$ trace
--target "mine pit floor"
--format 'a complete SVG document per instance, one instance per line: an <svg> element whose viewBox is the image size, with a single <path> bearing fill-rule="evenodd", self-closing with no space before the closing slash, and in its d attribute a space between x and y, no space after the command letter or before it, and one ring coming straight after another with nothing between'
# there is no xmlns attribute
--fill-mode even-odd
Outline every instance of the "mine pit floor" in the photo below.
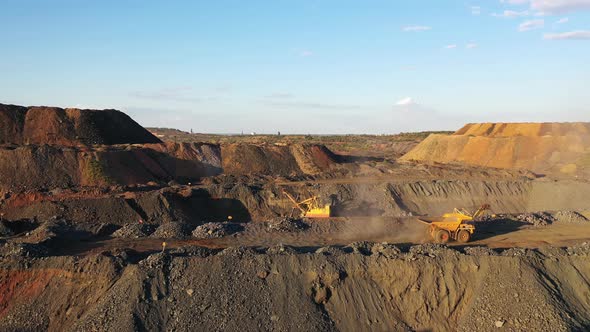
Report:
<svg viewBox="0 0 590 332"><path fill-rule="evenodd" d="M54 254L59 255L91 255L106 251L128 249L141 253L149 253L161 251L163 242L166 242L166 251L185 246L196 246L221 249L222 248L243 246L252 247L268 247L283 245L311 251L327 245L341 246L360 241L385 242L402 246L432 242L427 233L427 227L408 218L403 219L393 218L341 218L334 220L307 221L308 228L300 231L280 232L269 230L266 223L246 223L244 231L225 237L213 239L163 239L149 238L127 239L107 237L95 240L66 243ZM448 243L449 246L481 246L502 249L517 247L525 248L558 247L570 246L590 241L590 224L559 223L543 226L519 225L487 222L480 224L472 241L466 244L455 242Z"/></svg>

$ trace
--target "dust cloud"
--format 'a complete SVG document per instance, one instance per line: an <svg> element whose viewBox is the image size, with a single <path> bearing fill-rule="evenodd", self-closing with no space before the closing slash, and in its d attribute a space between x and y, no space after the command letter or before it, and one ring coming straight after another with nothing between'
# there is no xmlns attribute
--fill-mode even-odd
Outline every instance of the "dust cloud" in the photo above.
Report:
<svg viewBox="0 0 590 332"><path fill-rule="evenodd" d="M357 218L352 218L346 221L343 226L334 237L343 242L347 243L358 241L387 242L390 243L423 243L429 241L428 232L428 227L414 218L371 217L361 217Z"/></svg>

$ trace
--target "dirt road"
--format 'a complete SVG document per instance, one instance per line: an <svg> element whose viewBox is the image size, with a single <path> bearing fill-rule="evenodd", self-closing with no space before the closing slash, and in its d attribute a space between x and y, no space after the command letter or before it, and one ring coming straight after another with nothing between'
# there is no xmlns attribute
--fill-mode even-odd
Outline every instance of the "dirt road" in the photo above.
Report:
<svg viewBox="0 0 590 332"><path fill-rule="evenodd" d="M349 218L336 220L307 222L308 229L295 232L278 232L269 230L266 223L249 223L243 232L217 239L171 239L167 240L151 238L130 239L108 238L90 242L78 242L66 244L59 250L59 255L84 255L93 254L108 250L129 249L142 253L162 251L162 243L166 242L167 250L189 245L213 248L222 248L242 246L255 247L270 247L278 245L286 245L299 248L303 251L329 245L341 246L360 241L381 242L403 245L421 244L430 242L425 225L416 222L409 218L404 219L388 218ZM533 226L510 222L494 223L480 223L473 239L467 246L483 246L491 248L510 248L514 247L537 248L548 246L565 247L590 241L590 224L558 223L545 226ZM464 246L452 241L449 246Z"/></svg>

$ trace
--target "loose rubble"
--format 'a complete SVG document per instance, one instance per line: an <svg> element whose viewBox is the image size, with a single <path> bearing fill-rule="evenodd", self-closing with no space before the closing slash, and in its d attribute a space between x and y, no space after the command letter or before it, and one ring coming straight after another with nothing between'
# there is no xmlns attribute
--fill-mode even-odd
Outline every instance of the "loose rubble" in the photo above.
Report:
<svg viewBox="0 0 590 332"><path fill-rule="evenodd" d="M201 239L208 239L219 238L227 236L234 234L243 230L243 225L237 223L224 222L220 223L207 223L197 227L193 230L192 235L194 238Z"/></svg>
<svg viewBox="0 0 590 332"><path fill-rule="evenodd" d="M0 319L0 330L40 330L48 320L65 330L110 330L133 331L140 322L146 329L155 326L169 330L216 330L216 326L228 330L272 330L278 323L285 330L308 330L321 331L374 329L400 331L421 330L426 326L436 326L442 330L470 331L495 329L568 331L586 329L590 318L583 295L590 290L581 273L588 273L590 245L585 243L545 257L534 250L504 250L500 257L477 247L465 249L468 254L444 245L418 245L405 248L386 243L357 242L342 248L331 246L318 249L315 253L279 244L262 251L239 246L218 250L189 246L139 257L130 250L122 254L112 252L80 258L46 256L42 246L27 244L0 247L4 270L0 270L0 281L14 280L9 289L0 287L5 300L19 298ZM61 314L62 306L52 299L56 293L64 297L75 311L74 318ZM565 289L576 288L576 292L556 294L545 282L550 281ZM351 299L363 299L364 306L350 306ZM36 306L44 306L30 319L25 319ZM382 308L392 308L398 315L384 312ZM318 306L330 308L329 311L318 310ZM581 270L572 274L573 266Z"/></svg>
<svg viewBox="0 0 590 332"><path fill-rule="evenodd" d="M294 219L286 217L280 217L272 220L268 222L267 228L269 231L286 232L292 232L301 231L310 227L299 219Z"/></svg>
<svg viewBox="0 0 590 332"><path fill-rule="evenodd" d="M568 223L584 223L589 221L585 216L578 212L574 211L559 211L554 214L554 216L555 220L559 222Z"/></svg>
<svg viewBox="0 0 590 332"><path fill-rule="evenodd" d="M522 222L530 224L536 226L545 226L553 223L555 220L554 216L548 212L538 212L536 213L531 213L521 214L517 216L517 219Z"/></svg>
<svg viewBox="0 0 590 332"><path fill-rule="evenodd" d="M183 239L187 237L190 233L190 226L184 223L178 222L171 222L160 225L149 237L166 239L167 238L179 239Z"/></svg>
<svg viewBox="0 0 590 332"><path fill-rule="evenodd" d="M112 234L113 237L128 238L142 238L147 237L153 233L156 229L156 226L154 225L142 223L135 223L131 224L127 224L116 231Z"/></svg>

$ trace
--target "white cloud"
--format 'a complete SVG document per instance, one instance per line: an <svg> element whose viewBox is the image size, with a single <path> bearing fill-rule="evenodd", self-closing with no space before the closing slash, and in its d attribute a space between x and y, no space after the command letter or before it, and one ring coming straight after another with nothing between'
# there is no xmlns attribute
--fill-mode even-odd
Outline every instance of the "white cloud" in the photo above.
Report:
<svg viewBox="0 0 590 332"><path fill-rule="evenodd" d="M529 0L500 0L500 2L505 3L511 4L514 5L518 5L525 4L529 2Z"/></svg>
<svg viewBox="0 0 590 332"><path fill-rule="evenodd" d="M542 39L549 40L589 40L590 38L590 31L578 30L577 31L573 31L561 33L555 33L545 34Z"/></svg>
<svg viewBox="0 0 590 332"><path fill-rule="evenodd" d="M412 31L425 31L433 29L429 26L420 26L416 25L414 26L406 26L402 28L402 30L407 32Z"/></svg>
<svg viewBox="0 0 590 332"><path fill-rule="evenodd" d="M582 10L590 10L590 0L500 0L500 2L509 4L514 5L520 5L529 4L531 9L535 11L541 12L543 14L557 14Z"/></svg>
<svg viewBox="0 0 590 332"><path fill-rule="evenodd" d="M555 22L557 24L563 24L569 22L569 18L565 17L567 18L562 18Z"/></svg>
<svg viewBox="0 0 590 332"><path fill-rule="evenodd" d="M315 54L311 51L307 50L304 50L299 53L299 55L302 57L309 57L314 55Z"/></svg>
<svg viewBox="0 0 590 332"><path fill-rule="evenodd" d="M397 106L405 106L416 105L417 103L411 97L407 97L402 99L397 102L396 103Z"/></svg>
<svg viewBox="0 0 590 332"><path fill-rule="evenodd" d="M530 15L529 11L521 11L505 10L504 12L500 14L494 13L490 14L495 17L508 18L525 17Z"/></svg>
<svg viewBox="0 0 590 332"><path fill-rule="evenodd" d="M542 19L538 19L536 20L532 20L526 21L520 24L517 30L521 32L528 31L543 28L544 26L544 20Z"/></svg>
<svg viewBox="0 0 590 332"><path fill-rule="evenodd" d="M457 45L455 44L449 44L451 45L447 45L443 48L448 49L453 49L457 48Z"/></svg>
<svg viewBox="0 0 590 332"><path fill-rule="evenodd" d="M471 10L472 15L480 15L481 13L481 7L479 6L473 6L472 5Z"/></svg>
<svg viewBox="0 0 590 332"><path fill-rule="evenodd" d="M272 93L269 95L265 96L265 98L276 99L286 99L293 98L294 96L293 94L285 92L274 92L276 93Z"/></svg>
<svg viewBox="0 0 590 332"><path fill-rule="evenodd" d="M590 0L530 0L530 4L532 9L546 13L555 14L570 12L581 10L590 10Z"/></svg>
<svg viewBox="0 0 590 332"><path fill-rule="evenodd" d="M466 45L467 50L468 49L472 49L477 48L478 45L475 43L470 43Z"/></svg>

